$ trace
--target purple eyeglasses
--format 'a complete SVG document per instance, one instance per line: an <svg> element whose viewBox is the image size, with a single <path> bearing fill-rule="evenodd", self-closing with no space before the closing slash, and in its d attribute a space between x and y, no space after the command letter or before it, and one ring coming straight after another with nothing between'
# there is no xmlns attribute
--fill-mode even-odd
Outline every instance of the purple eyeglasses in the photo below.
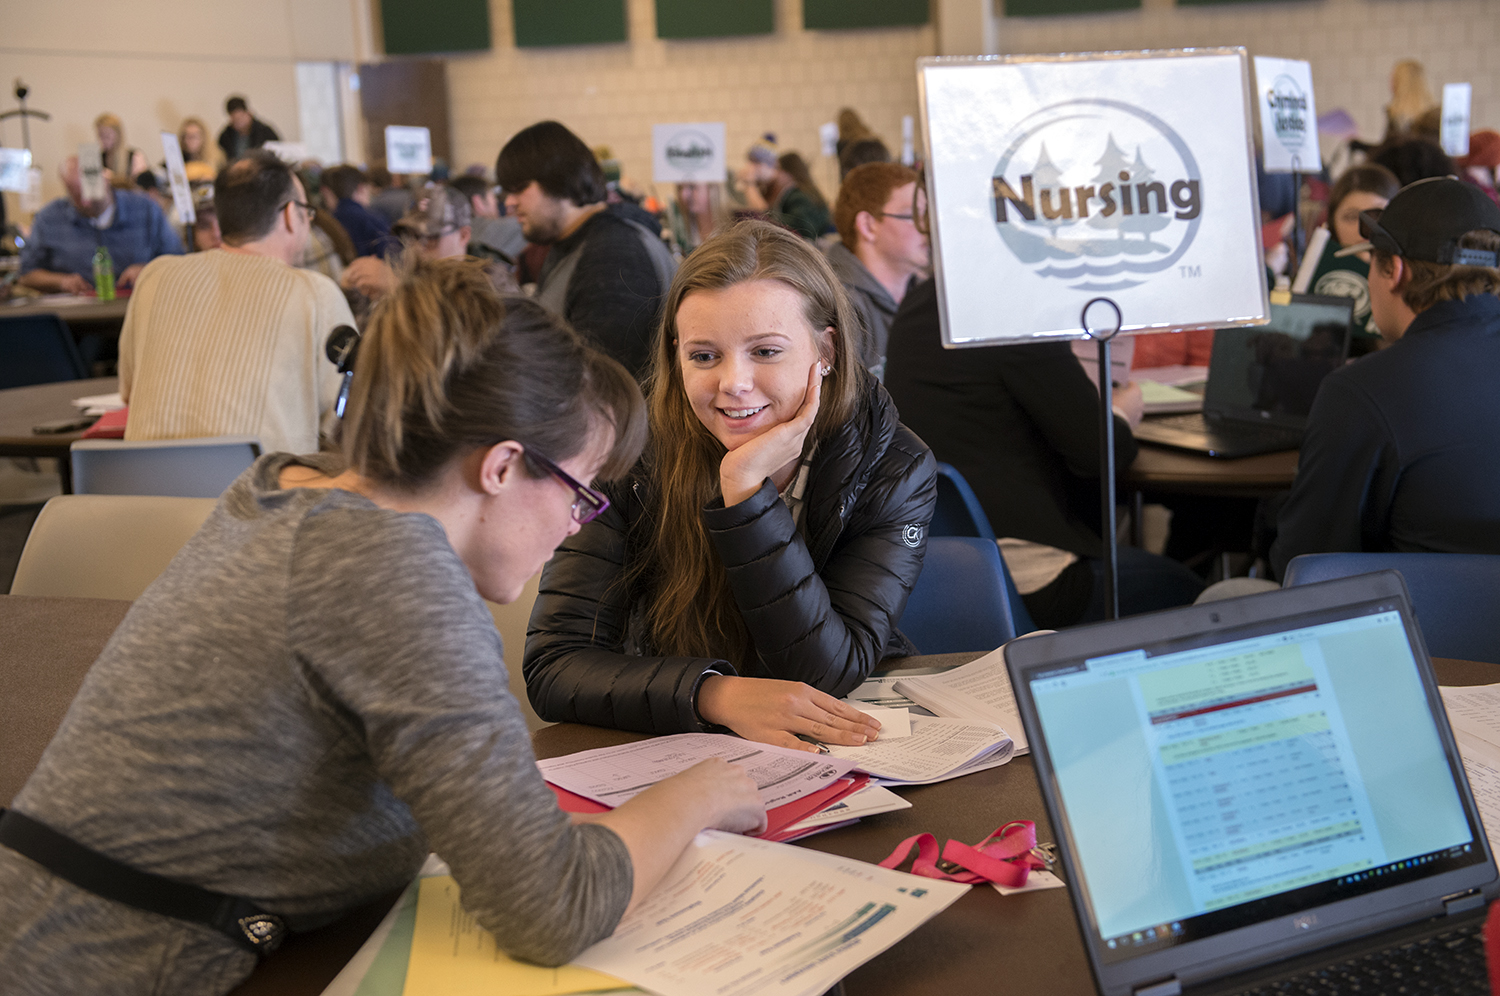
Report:
<svg viewBox="0 0 1500 996"><path fill-rule="evenodd" d="M570 487L576 496L571 508L573 519L581 524L586 524L594 520L609 507L610 501L604 494L582 484L551 461L528 448L526 457Z"/></svg>

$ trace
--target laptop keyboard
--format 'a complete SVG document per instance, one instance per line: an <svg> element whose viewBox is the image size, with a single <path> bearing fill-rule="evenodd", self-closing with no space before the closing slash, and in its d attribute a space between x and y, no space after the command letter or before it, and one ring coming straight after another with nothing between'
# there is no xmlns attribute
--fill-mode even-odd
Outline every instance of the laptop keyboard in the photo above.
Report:
<svg viewBox="0 0 1500 996"><path fill-rule="evenodd" d="M1446 996L1450 994L1490 995L1482 935L1482 921L1477 921L1437 935L1401 944L1247 991L1242 996L1345 996L1351 994Z"/></svg>

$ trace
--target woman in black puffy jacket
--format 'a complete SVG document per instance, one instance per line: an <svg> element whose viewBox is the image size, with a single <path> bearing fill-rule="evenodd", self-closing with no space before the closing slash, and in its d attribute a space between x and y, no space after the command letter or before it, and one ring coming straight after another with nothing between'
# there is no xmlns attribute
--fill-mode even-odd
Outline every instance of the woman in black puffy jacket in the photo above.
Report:
<svg viewBox="0 0 1500 996"><path fill-rule="evenodd" d="M649 387L651 442L632 476L608 490L612 507L560 547L543 574L528 633L524 671L531 703L542 718L663 734L726 727L750 739L813 750L807 740L856 745L874 737L879 724L841 701L882 658L914 652L895 626L920 570L935 499L935 462L927 446L900 423L890 398L858 361L856 317L823 255L794 234L766 222L745 222L708 240L683 263L666 298Z"/></svg>

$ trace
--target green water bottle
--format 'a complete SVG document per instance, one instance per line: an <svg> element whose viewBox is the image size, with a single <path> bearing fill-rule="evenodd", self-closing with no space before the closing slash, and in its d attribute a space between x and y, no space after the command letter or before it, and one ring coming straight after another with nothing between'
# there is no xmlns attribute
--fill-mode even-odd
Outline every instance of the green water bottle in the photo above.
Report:
<svg viewBox="0 0 1500 996"><path fill-rule="evenodd" d="M100 245L95 252L92 263L97 297L100 301L111 301L115 299L115 280L111 255L105 246Z"/></svg>

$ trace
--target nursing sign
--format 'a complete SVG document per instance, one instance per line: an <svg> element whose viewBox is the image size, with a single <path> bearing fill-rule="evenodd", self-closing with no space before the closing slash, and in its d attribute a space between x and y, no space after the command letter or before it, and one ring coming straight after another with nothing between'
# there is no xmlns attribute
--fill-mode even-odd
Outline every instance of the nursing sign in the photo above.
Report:
<svg viewBox="0 0 1500 996"><path fill-rule="evenodd" d="M1322 167L1318 140L1316 111L1309 62L1257 56L1254 60L1256 83L1256 104L1259 117L1265 170L1269 173L1318 172Z"/></svg>
<svg viewBox="0 0 1500 996"><path fill-rule="evenodd" d="M933 250L945 344L951 347L1082 336L1081 307L1093 297L1108 296L1121 310L1125 332L1258 324L1268 315L1248 114L1246 58L1242 48L1089 56L921 59L918 73L928 148Z"/></svg>
<svg viewBox="0 0 1500 996"><path fill-rule="evenodd" d="M653 181L657 183L685 183L724 182L726 175L725 144L725 124L719 123L660 124L653 126Z"/></svg>

